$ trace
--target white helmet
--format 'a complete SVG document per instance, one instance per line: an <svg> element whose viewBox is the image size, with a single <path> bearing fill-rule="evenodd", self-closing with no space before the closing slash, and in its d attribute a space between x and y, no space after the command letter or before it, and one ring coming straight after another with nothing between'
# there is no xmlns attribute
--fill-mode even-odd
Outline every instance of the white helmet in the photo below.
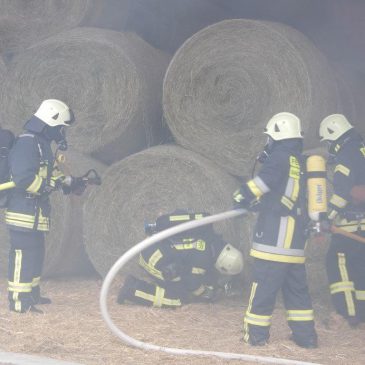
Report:
<svg viewBox="0 0 365 365"><path fill-rule="evenodd" d="M63 125L68 126L73 123L73 114L67 105L63 102L59 100L53 99L49 99L43 101L38 109L34 115L41 120L46 124L52 127Z"/></svg>
<svg viewBox="0 0 365 365"><path fill-rule="evenodd" d="M268 122L266 127L264 133L270 136L273 140L277 141L286 139L297 138L303 138L303 132L302 132L300 119L295 115L291 113L287 112L282 112L273 116Z"/></svg>
<svg viewBox="0 0 365 365"><path fill-rule="evenodd" d="M243 268L243 260L242 253L237 249L228 243L223 249L216 260L215 267L220 273L228 275L235 275L241 272Z"/></svg>
<svg viewBox="0 0 365 365"><path fill-rule="evenodd" d="M323 119L320 125L319 131L320 141L335 141L345 133L349 130L353 128L353 127L349 122L345 116L341 114L332 114Z"/></svg>

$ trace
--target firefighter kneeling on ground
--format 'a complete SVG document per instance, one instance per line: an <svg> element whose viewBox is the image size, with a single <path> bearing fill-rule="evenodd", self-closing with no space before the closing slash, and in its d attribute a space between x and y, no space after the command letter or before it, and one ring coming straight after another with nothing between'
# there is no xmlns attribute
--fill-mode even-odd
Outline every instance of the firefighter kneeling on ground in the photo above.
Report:
<svg viewBox="0 0 365 365"><path fill-rule="evenodd" d="M331 224L344 231L365 238L365 143L361 136L353 127L343 114L333 114L328 116L321 122L319 132L321 141L327 142L329 157L328 163L334 164L333 193L329 201L328 228ZM331 296L336 312L347 320L350 326L356 326L361 322L365 322L365 244L336 233L332 235L330 247L327 253L326 264Z"/></svg>
<svg viewBox="0 0 365 365"><path fill-rule="evenodd" d="M284 112L274 115L268 122L264 132L268 138L264 151L258 158L262 165L258 174L244 184L233 196L235 207L239 208L254 209L259 212L256 224L250 256L254 258L251 291L248 307L244 319L244 341L253 346L263 346L268 342L272 316L277 294L281 289L287 314L288 325L292 331L292 340L299 346L306 348L312 348L317 347L317 336L314 326L314 316L306 278L304 246L306 241L305 230L305 222L300 204L304 193L303 185L302 136L301 124L299 118L291 113Z"/></svg>
<svg viewBox="0 0 365 365"><path fill-rule="evenodd" d="M64 175L58 168L51 147L52 141L56 142L61 150L65 150L67 146L65 135L65 127L70 126L73 121L73 115L67 104L53 98L42 102L35 114L24 124L25 131L18 136L9 154L9 166L12 180L16 185L10 192L5 218L6 224L9 230L10 240L8 275L8 295L10 311L22 313L29 311L40 313L43 312L34 305L39 304L49 304L51 300L40 295L40 282L45 251L44 240L44 234L50 229L50 205L49 194L55 190L62 189L64 194L74 193L80 195L84 190L86 186L82 179Z"/></svg>
<svg viewBox="0 0 365 365"><path fill-rule="evenodd" d="M214 230L212 225L207 225L180 233L148 247L140 253L139 264L149 275L153 279L153 283L138 279L132 276L127 277L119 293L117 301L120 304L127 302L132 302L140 305L170 308L175 308L191 302L212 302L217 299L220 283L228 283L230 278L240 273L243 268L243 258L241 252L230 244L226 243ZM145 230L146 234L150 235L182 223L202 218L209 214L203 213L196 213L190 214L185 211L176 211L172 213L160 216L154 224L146 225Z"/></svg>

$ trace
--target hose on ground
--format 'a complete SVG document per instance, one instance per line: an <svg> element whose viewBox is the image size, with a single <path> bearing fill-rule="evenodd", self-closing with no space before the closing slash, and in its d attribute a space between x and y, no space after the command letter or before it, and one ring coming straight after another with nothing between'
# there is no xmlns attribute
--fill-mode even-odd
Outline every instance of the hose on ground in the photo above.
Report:
<svg viewBox="0 0 365 365"><path fill-rule="evenodd" d="M198 220L187 222L165 230L155 234L138 243L122 255L111 268L104 279L101 290L99 300L102 317L111 331L119 338L128 345L141 349L159 351L175 355L215 357L232 360L241 360L267 364L307 365L320 365L313 363L279 358L253 355L239 353L232 353L174 348L160 346L149 343L143 342L131 337L118 328L111 319L107 306L107 300L110 287L112 282L116 275L123 267L129 261L143 250L155 243L181 232L219 221L236 217L246 214L247 210L239 209L225 212L203 218Z"/></svg>

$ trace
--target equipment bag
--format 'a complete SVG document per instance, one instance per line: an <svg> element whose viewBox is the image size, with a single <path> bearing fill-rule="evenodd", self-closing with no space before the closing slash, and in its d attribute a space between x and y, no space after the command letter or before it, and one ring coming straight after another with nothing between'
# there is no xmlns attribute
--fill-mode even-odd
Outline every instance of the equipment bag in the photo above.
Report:
<svg viewBox="0 0 365 365"><path fill-rule="evenodd" d="M15 138L14 134L9 130L4 129L0 128L0 207L2 208L6 207L7 203L9 189L1 190L1 185L10 181L10 173L9 169L8 158L10 150L14 144Z"/></svg>

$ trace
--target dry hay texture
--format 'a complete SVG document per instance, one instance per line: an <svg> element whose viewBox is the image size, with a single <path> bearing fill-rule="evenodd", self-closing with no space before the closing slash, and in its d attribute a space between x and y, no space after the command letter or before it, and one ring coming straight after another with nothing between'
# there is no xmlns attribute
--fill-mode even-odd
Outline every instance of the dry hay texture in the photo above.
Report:
<svg viewBox="0 0 365 365"><path fill-rule="evenodd" d="M265 140L262 134L265 125L272 115L284 111L295 113L301 118L306 137L305 142L308 148L316 146L318 140L316 135L319 122L327 115L341 110L341 102L337 84L324 57L304 35L294 29L282 24L255 20L237 19L224 21L210 26L195 34L182 45L171 61L165 76L163 91L163 104L165 118L177 142L188 149L196 151L206 156L236 175L248 175L251 166L249 162L262 146Z"/></svg>
<svg viewBox="0 0 365 365"><path fill-rule="evenodd" d="M18 52L41 40L65 30L73 28L97 15L100 10L100 2L96 0L37 0L33 1L15 0L0 0L0 53Z"/></svg>
<svg viewBox="0 0 365 365"><path fill-rule="evenodd" d="M207 211L212 214L230 210L232 202L232 193L237 187L237 181L215 165L200 155L177 146L169 145L163 145L144 150L112 165L104 173L103 189L96 190L91 193L84 207L84 229L86 250L96 270L104 276L119 257L131 247L146 238L143 227L145 221L154 221L160 214L164 214L179 208L183 208L195 211ZM239 245L239 222L231 220L215 225L216 230L222 233L225 239L235 245Z"/></svg>
<svg viewBox="0 0 365 365"><path fill-rule="evenodd" d="M154 49L136 35L94 28L75 28L41 42L35 45L13 59L9 67L8 78L0 90L2 120L14 130L19 130L44 99L56 98L65 101L74 111L77 123L67 132L70 145L81 152L89 154L107 163L117 160L154 143L156 135L160 134L162 109L161 104L162 80L169 58L163 53Z"/></svg>

